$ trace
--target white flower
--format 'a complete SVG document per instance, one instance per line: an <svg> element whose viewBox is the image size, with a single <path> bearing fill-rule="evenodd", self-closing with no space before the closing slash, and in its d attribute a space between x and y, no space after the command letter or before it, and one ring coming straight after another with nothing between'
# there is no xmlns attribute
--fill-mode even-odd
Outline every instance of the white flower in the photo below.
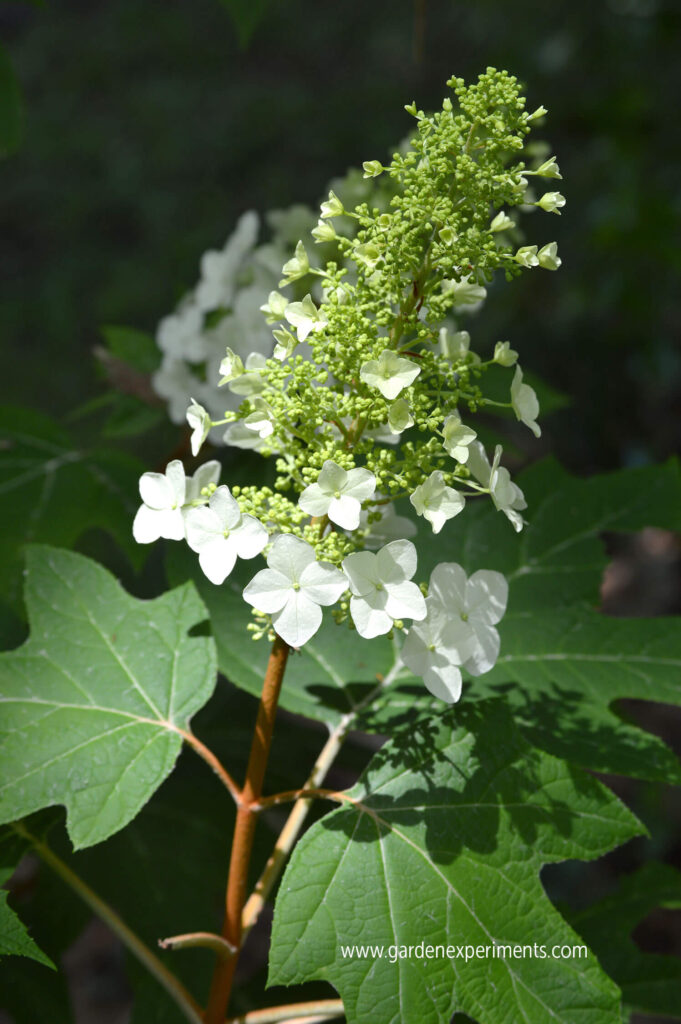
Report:
<svg viewBox="0 0 681 1024"><path fill-rule="evenodd" d="M341 215L344 213L344 208L342 202L332 189L329 193L329 199L325 201L321 204L321 218L324 219Z"/></svg>
<svg viewBox="0 0 681 1024"><path fill-rule="evenodd" d="M263 390L265 386L264 373L267 361L265 356L257 352L251 352L248 356L245 363L245 372L227 383L232 394L243 396L249 396L257 394Z"/></svg>
<svg viewBox="0 0 681 1024"><path fill-rule="evenodd" d="M157 331L157 342L159 347L163 352L172 357L194 363L204 360L207 354L207 344L202 332L203 326L203 313L192 300L188 299L180 305L175 313L162 319L159 323Z"/></svg>
<svg viewBox="0 0 681 1024"><path fill-rule="evenodd" d="M399 357L393 350L385 349L377 360L371 360L362 365L360 372L360 379L370 387L378 389L385 398L391 401L395 399L403 389L411 385L420 372L420 368L410 360Z"/></svg>
<svg viewBox="0 0 681 1024"><path fill-rule="evenodd" d="M390 407L388 417L388 426L392 434L400 434L414 424L414 419L408 404L404 399L397 399Z"/></svg>
<svg viewBox="0 0 681 1024"><path fill-rule="evenodd" d="M285 311L285 318L296 330L299 342L304 342L311 332L318 332L326 326L327 320L316 307L309 292L301 302L293 302L288 304Z"/></svg>
<svg viewBox="0 0 681 1024"><path fill-rule="evenodd" d="M299 506L311 516L318 517L328 515L330 520L346 530L355 530L359 526L361 506L362 502L369 498L375 489L376 483L374 474L364 468L357 468L346 471L331 460L326 460L319 474L317 481L304 489L299 498Z"/></svg>
<svg viewBox="0 0 681 1024"><path fill-rule="evenodd" d="M247 430L255 434L263 441L274 433L274 424L272 411L266 402L260 398L256 398L252 401L253 411L243 419L243 425Z"/></svg>
<svg viewBox="0 0 681 1024"><path fill-rule="evenodd" d="M192 429L191 439L190 439L192 454L197 457L199 451L209 432L212 426L211 418L207 411L198 403L192 398L192 403L188 408L186 414L186 418L189 425Z"/></svg>
<svg viewBox="0 0 681 1024"><path fill-rule="evenodd" d="M517 362L518 354L516 351L510 348L510 342L497 342L495 346L493 361L504 367L509 367L513 365Z"/></svg>
<svg viewBox="0 0 681 1024"><path fill-rule="evenodd" d="M244 421L240 420L229 425L226 430L223 436L223 440L226 445L235 447L245 450L261 451L265 447L270 447L260 434L254 431L245 425Z"/></svg>
<svg viewBox="0 0 681 1024"><path fill-rule="evenodd" d="M205 500L203 492L219 482L221 471L221 464L216 460L212 460L198 467L193 476L186 478L185 501L183 512L185 516L192 506Z"/></svg>
<svg viewBox="0 0 681 1024"><path fill-rule="evenodd" d="M225 356L222 360L219 367L219 371L221 378L218 383L219 387L234 380L244 374L245 368L241 357L227 346Z"/></svg>
<svg viewBox="0 0 681 1024"><path fill-rule="evenodd" d="M294 256L285 263L282 269L284 276L279 283L280 288L299 279L306 275L309 271L310 266L308 257L302 241L298 241L295 251Z"/></svg>
<svg viewBox="0 0 681 1024"><path fill-rule="evenodd" d="M382 173L384 169L383 165L377 160L370 160L368 161L364 161L363 164L364 178L376 177Z"/></svg>
<svg viewBox="0 0 681 1024"><path fill-rule="evenodd" d="M442 281L442 291L452 298L454 307L465 307L476 306L485 299L487 293L485 288L470 280L471 275L467 275L459 281L449 280Z"/></svg>
<svg viewBox="0 0 681 1024"><path fill-rule="evenodd" d="M561 180L562 176L559 171L559 168L554 155L549 160L545 161L541 166L531 173L540 176L550 178L557 178Z"/></svg>
<svg viewBox="0 0 681 1024"><path fill-rule="evenodd" d="M417 556L415 546L409 540L394 540L375 554L365 551L352 554L345 558L342 565L350 583L350 613L359 634L367 640L389 632L395 621L406 617L418 620L426 616L425 600L418 586L411 581L417 567Z"/></svg>
<svg viewBox="0 0 681 1024"><path fill-rule="evenodd" d="M444 357L453 362L463 361L469 353L470 341L470 334L466 331L462 331L456 332L451 335L446 327L442 327L439 332L439 346L440 352Z"/></svg>
<svg viewBox="0 0 681 1024"><path fill-rule="evenodd" d="M500 644L499 634L494 627L504 615L508 598L508 583L501 573L488 570L479 570L468 578L462 567L455 563L442 563L436 567L431 575L429 586L429 599L446 614L452 626L456 625L459 637L457 643L463 667L472 675L477 676L489 671L497 660Z"/></svg>
<svg viewBox="0 0 681 1024"><path fill-rule="evenodd" d="M270 291L267 303L260 306L259 309L265 315L267 324L272 324L282 320L289 301L277 291Z"/></svg>
<svg viewBox="0 0 681 1024"><path fill-rule="evenodd" d="M181 509L185 502L186 490L186 481L184 467L178 459L168 463L165 474L151 473L143 474L138 485L143 504L138 510L133 523L133 536L138 543L150 543L162 537L174 540L183 540L185 535L184 521Z"/></svg>
<svg viewBox="0 0 681 1024"><path fill-rule="evenodd" d="M490 225L490 230L493 232L499 232L511 229L515 227L515 223L502 209L493 219Z"/></svg>
<svg viewBox="0 0 681 1024"><path fill-rule="evenodd" d="M514 260L522 266L529 268L534 267L539 265L536 245L520 247L514 256Z"/></svg>
<svg viewBox="0 0 681 1024"><path fill-rule="evenodd" d="M410 501L417 513L430 522L434 533L439 533L445 522L460 513L464 507L465 501L463 496L458 492L444 483L442 471L433 471L427 479L422 484L418 486L410 497Z"/></svg>
<svg viewBox="0 0 681 1024"><path fill-rule="evenodd" d="M282 362L288 359L298 345L298 339L286 328L274 329L272 333L276 343L273 352L273 358Z"/></svg>
<svg viewBox="0 0 681 1024"><path fill-rule="evenodd" d="M186 537L190 548L199 554L199 563L206 577L216 585L220 585L231 572L238 556L243 559L253 558L262 551L268 541L268 531L254 516L242 515L238 504L227 487L223 485L217 488L206 506L189 510L185 517Z"/></svg>
<svg viewBox="0 0 681 1024"><path fill-rule="evenodd" d="M369 520L369 510L363 509L360 515L360 529L368 531L363 538L365 547L369 549L377 549L393 540L411 537L417 533L416 525L411 520L396 513L394 504L376 491L372 497L375 502L385 501L385 504L377 504L371 510L372 515L379 514L380 518Z"/></svg>
<svg viewBox="0 0 681 1024"><path fill-rule="evenodd" d="M199 308L203 311L208 311L223 307L228 307L232 304L236 290L238 272L243 261L253 248L257 239L259 219L255 212L247 211L239 220L235 230L221 251L212 250L205 253L201 260L201 279L196 290L196 300Z"/></svg>
<svg viewBox="0 0 681 1024"><path fill-rule="evenodd" d="M263 613L271 615L274 629L283 640L292 647L300 647L316 633L322 621L321 606L333 605L347 588L347 580L343 573L328 562L317 562L313 547L303 540L289 535L280 535L274 541L267 559L268 568L260 571L246 587L243 594L245 600Z"/></svg>
<svg viewBox="0 0 681 1024"><path fill-rule="evenodd" d="M338 237L334 227L330 222L320 219L316 227L312 230L311 234L317 244L327 242L333 241Z"/></svg>
<svg viewBox="0 0 681 1024"><path fill-rule="evenodd" d="M475 431L463 423L459 414L455 412L446 418L443 424L443 446L450 456L461 463L466 463L469 454L468 447L477 435Z"/></svg>
<svg viewBox="0 0 681 1024"><path fill-rule="evenodd" d="M541 198L534 204L542 209L546 212L551 212L560 215L560 208L564 207L566 203L565 197L560 192L548 192L543 194Z"/></svg>
<svg viewBox="0 0 681 1024"><path fill-rule="evenodd" d="M501 446L496 446L493 463L491 467L481 442L476 441L471 444L469 454L468 467L479 482L489 489L491 497L496 509L502 511L507 517L517 532L521 531L525 522L519 512L527 507L522 490L511 480L508 470L499 465L502 452Z"/></svg>
<svg viewBox="0 0 681 1024"><path fill-rule="evenodd" d="M555 271L561 266L562 261L557 253L557 243L554 241L546 245L539 250L538 255L539 265L544 269Z"/></svg>
<svg viewBox="0 0 681 1024"><path fill-rule="evenodd" d="M530 428L536 437L541 436L541 430L536 421L539 411L539 403L534 389L530 386L523 383L523 376L520 366L516 366L514 377L511 386L511 403L517 418Z"/></svg>
<svg viewBox="0 0 681 1024"><path fill-rule="evenodd" d="M427 613L426 618L411 627L401 651L401 658L405 665L422 678L428 690L436 697L448 703L456 702L460 696L462 686L460 644L460 636L456 625L452 623L446 611L429 596L425 601Z"/></svg>

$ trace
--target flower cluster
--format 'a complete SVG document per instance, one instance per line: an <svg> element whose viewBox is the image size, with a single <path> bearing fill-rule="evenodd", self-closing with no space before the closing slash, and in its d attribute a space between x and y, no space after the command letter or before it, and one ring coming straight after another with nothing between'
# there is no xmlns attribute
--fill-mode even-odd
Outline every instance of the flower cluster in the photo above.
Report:
<svg viewBox="0 0 681 1024"><path fill-rule="evenodd" d="M469 420L476 412L506 409L538 437L538 400L508 342L499 342L486 360L472 350L470 332L459 329L457 318L478 308L498 270L510 279L530 268L558 269L556 243L517 246L519 228L506 210L530 205L529 177L560 178L555 157L532 169L522 157L526 136L544 108L528 115L514 77L488 69L472 87L451 79L458 109L449 97L433 116L408 105L417 127L411 140L386 166L376 159L364 163L364 193L351 178L329 191L312 234L315 245L331 246L332 258L320 263L300 238L284 264L278 289L296 288L292 298L272 287L260 307L263 340L247 354L241 344L226 344L240 298L233 267L248 251L257 264L253 223L245 217L224 251L204 256L201 282L159 334L160 345L197 361L204 353L196 334L215 321L222 345L215 376L231 396L218 420L198 387L187 411L194 453L224 425L223 442L274 458L277 473L273 488L217 486L217 476L203 466L200 489L186 481L180 463L170 463L165 475L145 474L139 487L143 503L133 527L138 541L185 538L210 581L221 585L238 560L263 554L268 564L247 585L242 595L255 611L259 636L270 628L295 648L309 641L322 624L322 607L333 607L337 622L347 621L364 640L397 631L406 633L402 660L442 700L458 700L463 670L474 676L491 669L500 649L496 627L506 607L507 587L501 574L482 570L469 577L454 562L435 568L428 585L414 583L418 563L413 524L395 513L395 501L405 500L436 535L465 510L468 500L489 498L517 530L523 529L524 495L501 462L500 444L490 458ZM566 200L558 193L547 193L534 205L548 213L558 213ZM509 373L508 402L489 397L505 372Z"/></svg>

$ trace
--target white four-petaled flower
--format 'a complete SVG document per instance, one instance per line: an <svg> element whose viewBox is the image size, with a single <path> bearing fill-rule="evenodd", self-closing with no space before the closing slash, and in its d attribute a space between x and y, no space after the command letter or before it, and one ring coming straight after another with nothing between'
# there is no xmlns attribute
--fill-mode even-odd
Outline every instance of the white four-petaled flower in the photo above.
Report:
<svg viewBox="0 0 681 1024"><path fill-rule="evenodd" d="M186 418L189 425L192 429L190 441L192 453L196 457L212 426L211 418L206 409L198 403L192 397L192 404L187 408Z"/></svg>
<svg viewBox="0 0 681 1024"><path fill-rule="evenodd" d="M410 497L410 501L416 512L430 522L434 533L439 533L447 520L452 518L463 510L465 503L464 496L444 483L442 471L433 471L425 481L416 488Z"/></svg>
<svg viewBox="0 0 681 1024"><path fill-rule="evenodd" d="M462 567L455 563L441 563L432 572L429 585L429 598L446 613L451 623L456 626L459 636L458 643L462 666L472 675L477 676L489 671L495 663L499 654L500 638L495 626L505 614L508 596L508 583L501 573L489 570L475 571L469 579Z"/></svg>
<svg viewBox="0 0 681 1024"><path fill-rule="evenodd" d="M185 502L186 492L186 480L183 464L178 460L173 460L168 465L164 474L150 472L142 475L139 484L140 495L143 503L136 514L133 524L133 536L138 543L150 543L162 537L167 539L182 540L185 535L182 507Z"/></svg>
<svg viewBox="0 0 681 1024"><path fill-rule="evenodd" d="M477 435L474 430L463 423L459 414L455 412L447 417L443 424L443 446L450 456L462 464L468 460L469 446Z"/></svg>
<svg viewBox="0 0 681 1024"><path fill-rule="evenodd" d="M400 357L393 350L385 349L376 360L371 360L362 365L360 372L360 379L370 387L378 389L385 398L391 401L398 397L401 391L412 384L420 372L420 367L416 366L413 361Z"/></svg>
<svg viewBox="0 0 681 1024"><path fill-rule="evenodd" d="M292 647L300 647L316 633L322 621L321 606L333 605L347 588L347 580L343 573L328 562L317 562L314 550L311 545L299 538L289 535L280 535L274 541L267 557L268 568L258 572L243 591L244 599L259 611L271 615L274 629L283 640Z"/></svg>
<svg viewBox="0 0 681 1024"><path fill-rule="evenodd" d="M238 557L245 559L253 558L263 550L268 540L268 531L255 517L241 513L239 506L226 485L218 487L210 498L207 506L191 509L186 513L185 520L187 542L192 550L198 553L200 566L209 580L218 586L231 572Z"/></svg>
<svg viewBox="0 0 681 1024"><path fill-rule="evenodd" d="M519 512L527 507L522 490L512 481L508 470L500 465L502 450L500 445L496 446L492 466L490 464L482 444L476 440L470 446L468 466L475 478L489 490L495 508L505 514L517 532L521 531L525 522Z"/></svg>
<svg viewBox="0 0 681 1024"><path fill-rule="evenodd" d="M394 540L375 553L365 551L351 554L344 559L342 565L350 583L350 614L359 634L368 639L387 633L397 619L410 618L418 621L426 616L425 599L417 585L411 581L417 567L417 556L415 546L409 540Z"/></svg>
<svg viewBox="0 0 681 1024"><path fill-rule="evenodd" d="M453 703L459 699L462 686L460 644L459 633L445 610L429 596L425 601L427 614L423 620L414 624L410 629L401 652L401 658L405 665L422 678L428 690L436 697L448 703Z"/></svg>
<svg viewBox="0 0 681 1024"><path fill-rule="evenodd" d="M347 471L330 460L326 460L319 474L317 481L304 489L299 498L299 506L311 516L319 517L327 515L332 522L347 530L355 530L359 525L362 502L368 499L372 494L376 485L375 475L364 468L357 468Z"/></svg>

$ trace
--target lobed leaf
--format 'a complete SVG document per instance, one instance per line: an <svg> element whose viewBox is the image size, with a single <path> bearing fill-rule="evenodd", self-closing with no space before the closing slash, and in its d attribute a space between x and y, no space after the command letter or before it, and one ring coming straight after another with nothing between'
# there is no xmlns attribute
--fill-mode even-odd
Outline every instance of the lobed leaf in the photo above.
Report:
<svg viewBox="0 0 681 1024"><path fill-rule="evenodd" d="M0 683L3 743L0 758L0 822L12 821L47 806L65 804L69 834L76 848L96 844L127 825L172 770L191 716L207 702L214 689L216 662L212 638L187 636L188 631L204 620L207 612L190 583L149 602L130 597L107 571L83 556L41 545L28 548L26 596L31 635L22 648L0 655Z"/></svg>
<svg viewBox="0 0 681 1024"><path fill-rule="evenodd" d="M376 1024L440 1024L458 1010L485 1024L507 1024L510 1019L542 1024L620 1024L619 992L591 955L585 960L483 955L478 958L398 958L391 964L387 948L419 945L534 946L578 945L580 940L549 902L538 878L543 864L571 858L592 859L642 830L633 815L595 779L524 743L500 700L455 709L438 718L424 719L398 740L389 742L374 758L358 785L347 793L348 803L314 825L298 844L283 879L275 907L269 982L288 984L314 978L330 981L342 996L348 1023L370 1020ZM343 957L341 946L382 946L384 955Z"/></svg>

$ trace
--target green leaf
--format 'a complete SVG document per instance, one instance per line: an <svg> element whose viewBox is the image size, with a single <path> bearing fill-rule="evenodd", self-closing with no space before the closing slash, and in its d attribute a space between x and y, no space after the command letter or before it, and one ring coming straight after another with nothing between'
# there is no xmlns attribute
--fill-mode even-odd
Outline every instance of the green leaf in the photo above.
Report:
<svg viewBox="0 0 681 1024"><path fill-rule="evenodd" d="M190 583L149 602L130 597L107 571L79 554L34 545L28 551L26 597L31 634L24 646L0 656L0 687L5 740L0 760L0 822L11 821L49 805L64 804L67 809L67 827L75 849L100 842L129 823L174 767L190 717L207 702L214 688L216 664L212 639L187 636L188 631L206 618L205 609Z"/></svg>
<svg viewBox="0 0 681 1024"><path fill-rule="evenodd" d="M28 957L54 969L56 969L51 960L37 946L20 920L7 903L7 892L2 888L13 874L13 868L0 868L0 957L6 955L16 955Z"/></svg>
<svg viewBox="0 0 681 1024"><path fill-rule="evenodd" d="M142 373L151 373L158 368L160 360L160 353L154 338L147 333L134 328L117 325L106 325L101 327L101 331L110 352L117 358Z"/></svg>
<svg viewBox="0 0 681 1024"><path fill-rule="evenodd" d="M620 985L625 1002L631 1010L679 1019L681 1012L679 997L681 990L681 960L676 956L643 953L630 937L632 930L654 908L681 909L681 874L666 864L648 863L636 872L622 878L616 890L604 899L584 910L571 916L571 924L589 944L610 976Z"/></svg>
<svg viewBox="0 0 681 1024"><path fill-rule="evenodd" d="M246 49L256 29L264 20L270 0L219 0L227 10L236 30L240 49Z"/></svg>
<svg viewBox="0 0 681 1024"><path fill-rule="evenodd" d="M132 538L132 522L138 506L138 481L145 468L141 462L123 453L110 449L80 449L68 432L48 417L33 410L8 406L0 408L0 498L10 511L0 533L0 564L2 568L0 595L12 608L20 605L21 585L22 545L31 542L44 542L71 548L84 531L99 526L112 534L125 551L133 565L140 565L146 553Z"/></svg>
<svg viewBox="0 0 681 1024"><path fill-rule="evenodd" d="M21 143L23 132L23 115L21 93L9 58L4 48L0 44L0 157L6 157L16 151Z"/></svg>
<svg viewBox="0 0 681 1024"><path fill-rule="evenodd" d="M547 900L538 875L542 865L570 858L592 859L642 830L630 812L595 779L525 744L500 700L454 709L437 718L422 720L399 740L390 742L377 754L359 783L347 795L351 802L314 825L297 845L281 884L275 910L269 983L291 983L319 977L332 983L343 999L348 1023L370 1020L376 1024L440 1024L456 1011L469 1014L482 1024L508 1024L510 1007L515 1007L515 1018L538 1024L620 1024L619 992L593 958L553 959L549 953L555 945L580 945L580 940ZM478 958L399 958L391 964L387 948L420 945L546 946L548 958L483 955ZM342 946L384 946L383 956L342 956Z"/></svg>
<svg viewBox="0 0 681 1024"><path fill-rule="evenodd" d="M377 692L379 681L396 664L396 650L385 636L369 643L342 627L338 627L327 611L322 629L289 662L279 704L287 710L335 726L344 715L359 711L370 694ZM196 555L184 546L175 545L167 551L166 562L170 582L192 579L209 611L217 647L219 668L231 682L257 697L260 695L270 647L266 640L255 642L250 639L245 627L252 621L251 610L242 597L243 588L257 570L255 563L241 563L219 588L208 581L200 569Z"/></svg>

